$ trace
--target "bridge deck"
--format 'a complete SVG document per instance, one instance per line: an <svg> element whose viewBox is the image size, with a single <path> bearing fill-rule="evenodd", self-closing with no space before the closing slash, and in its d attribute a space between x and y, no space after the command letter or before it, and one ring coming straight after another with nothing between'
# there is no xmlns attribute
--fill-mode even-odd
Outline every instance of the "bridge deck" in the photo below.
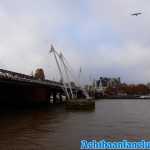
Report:
<svg viewBox="0 0 150 150"><path fill-rule="evenodd" d="M10 71L2 69L0 69L0 83L15 84L20 85L24 85L39 86L46 86L44 87L50 88L61 89L61 91L64 87L62 83L54 81L48 80L38 80L36 79L32 76L27 75L23 74ZM72 89L78 89L74 87L73 87Z"/></svg>

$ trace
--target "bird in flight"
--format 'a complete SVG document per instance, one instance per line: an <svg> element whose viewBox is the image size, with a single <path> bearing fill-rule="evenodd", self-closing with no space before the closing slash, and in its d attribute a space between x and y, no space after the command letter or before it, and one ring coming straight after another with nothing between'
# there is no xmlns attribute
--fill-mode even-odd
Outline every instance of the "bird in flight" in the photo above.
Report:
<svg viewBox="0 0 150 150"><path fill-rule="evenodd" d="M136 13L130 14L133 16L137 16L143 14L139 12L140 13Z"/></svg>

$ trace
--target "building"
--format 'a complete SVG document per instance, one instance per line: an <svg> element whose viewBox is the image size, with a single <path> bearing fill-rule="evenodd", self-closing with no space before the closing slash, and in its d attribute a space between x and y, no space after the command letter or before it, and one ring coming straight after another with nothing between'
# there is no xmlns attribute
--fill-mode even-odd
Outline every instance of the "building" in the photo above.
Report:
<svg viewBox="0 0 150 150"><path fill-rule="evenodd" d="M98 78L100 79L94 81L93 88L94 86L95 95L97 95L97 97L101 96L102 94L102 96L106 95L106 89L110 88L108 87L115 89L117 89L121 83L120 77L116 78L102 77Z"/></svg>
<svg viewBox="0 0 150 150"><path fill-rule="evenodd" d="M96 87L99 88L104 88L102 89L109 87L115 87L121 84L120 77L116 78L100 77L99 80L96 80Z"/></svg>

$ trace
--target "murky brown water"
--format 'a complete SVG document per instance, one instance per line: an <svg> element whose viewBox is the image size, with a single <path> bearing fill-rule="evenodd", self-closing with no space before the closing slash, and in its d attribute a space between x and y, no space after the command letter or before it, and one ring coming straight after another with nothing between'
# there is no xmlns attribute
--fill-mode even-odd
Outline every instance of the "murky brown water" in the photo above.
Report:
<svg viewBox="0 0 150 150"><path fill-rule="evenodd" d="M0 150L75 150L79 149L80 145L80 139L93 138L99 139L106 138L104 139L112 138L116 139L117 138L121 139L123 138L138 139L143 137L148 139L150 135L150 100L100 100L96 102L96 107L95 111L91 112L69 112L65 111L63 107L54 107L50 109L30 110L21 110L10 113L6 113L6 111L0 112Z"/></svg>

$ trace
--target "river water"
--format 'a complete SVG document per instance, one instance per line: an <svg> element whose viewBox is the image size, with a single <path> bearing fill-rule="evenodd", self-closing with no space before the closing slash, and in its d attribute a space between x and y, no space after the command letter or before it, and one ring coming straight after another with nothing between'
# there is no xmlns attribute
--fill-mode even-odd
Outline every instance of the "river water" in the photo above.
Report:
<svg viewBox="0 0 150 150"><path fill-rule="evenodd" d="M87 112L82 112L66 111L62 106L52 107L48 109L20 110L10 111L0 111L0 150L78 150L80 146L80 139L98 139L96 140L105 139L130 139L132 140L144 138L146 139L150 139L150 100L96 100L96 107L95 111Z"/></svg>

